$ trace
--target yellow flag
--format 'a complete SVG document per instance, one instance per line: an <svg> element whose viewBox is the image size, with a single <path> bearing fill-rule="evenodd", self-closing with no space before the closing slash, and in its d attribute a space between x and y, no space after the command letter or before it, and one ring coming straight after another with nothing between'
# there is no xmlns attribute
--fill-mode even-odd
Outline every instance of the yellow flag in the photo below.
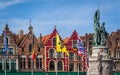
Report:
<svg viewBox="0 0 120 75"><path fill-rule="evenodd" d="M65 52L69 57L69 53L66 47L62 41L61 41L59 36L56 32L56 48L57 52Z"/></svg>

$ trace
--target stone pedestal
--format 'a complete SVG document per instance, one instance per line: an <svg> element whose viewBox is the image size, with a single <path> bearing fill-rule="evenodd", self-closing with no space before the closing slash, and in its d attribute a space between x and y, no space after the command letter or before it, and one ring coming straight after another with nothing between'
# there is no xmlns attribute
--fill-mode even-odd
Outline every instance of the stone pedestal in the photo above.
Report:
<svg viewBox="0 0 120 75"><path fill-rule="evenodd" d="M108 50L108 48L104 46L99 46L97 47L93 47L92 50L92 54L89 58L89 66L88 70L87 75L114 75L113 70L113 62L109 55Z"/></svg>

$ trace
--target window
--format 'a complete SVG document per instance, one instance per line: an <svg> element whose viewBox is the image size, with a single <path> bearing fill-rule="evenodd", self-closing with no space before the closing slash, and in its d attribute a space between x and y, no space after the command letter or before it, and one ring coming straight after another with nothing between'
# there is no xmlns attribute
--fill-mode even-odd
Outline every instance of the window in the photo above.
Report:
<svg viewBox="0 0 120 75"><path fill-rule="evenodd" d="M0 48L0 54L4 54L3 53L4 48Z"/></svg>
<svg viewBox="0 0 120 75"><path fill-rule="evenodd" d="M81 57L79 56L77 56L77 60L81 60Z"/></svg>
<svg viewBox="0 0 120 75"><path fill-rule="evenodd" d="M57 56L58 58L62 58L62 54L64 53L61 52L57 52Z"/></svg>
<svg viewBox="0 0 120 75"><path fill-rule="evenodd" d="M69 71L74 71L74 63L70 63L69 66Z"/></svg>
<svg viewBox="0 0 120 75"><path fill-rule="evenodd" d="M0 59L0 70L2 70L2 59Z"/></svg>
<svg viewBox="0 0 120 75"><path fill-rule="evenodd" d="M20 58L20 66L19 64L21 70L22 68L22 58Z"/></svg>
<svg viewBox="0 0 120 75"><path fill-rule="evenodd" d="M82 71L81 66L83 65L81 63L77 63L77 68L79 68L79 71Z"/></svg>
<svg viewBox="0 0 120 75"><path fill-rule="evenodd" d="M73 40L72 46L73 48L77 48L77 41L75 40Z"/></svg>
<svg viewBox="0 0 120 75"><path fill-rule="evenodd" d="M74 60L74 53L72 52L70 52L69 60Z"/></svg>
<svg viewBox="0 0 120 75"><path fill-rule="evenodd" d="M38 52L40 52L41 48L39 46L38 48Z"/></svg>
<svg viewBox="0 0 120 75"><path fill-rule="evenodd" d="M22 52L24 52L24 47L22 47Z"/></svg>
<svg viewBox="0 0 120 75"><path fill-rule="evenodd" d="M13 48L9 48L9 54L12 55L13 55Z"/></svg>
<svg viewBox="0 0 120 75"><path fill-rule="evenodd" d="M32 52L32 44L30 44L29 47L29 52Z"/></svg>
<svg viewBox="0 0 120 75"><path fill-rule="evenodd" d="M16 70L16 60L14 59L12 60L11 61L11 70Z"/></svg>
<svg viewBox="0 0 120 75"><path fill-rule="evenodd" d="M89 45L92 45L92 42L89 41Z"/></svg>
<svg viewBox="0 0 120 75"><path fill-rule="evenodd" d="M42 58L37 58L36 62L37 66L36 64L37 69L42 69Z"/></svg>
<svg viewBox="0 0 120 75"><path fill-rule="evenodd" d="M24 70L26 66L26 60L27 59L23 58L23 64L24 68L23 66Z"/></svg>
<svg viewBox="0 0 120 75"><path fill-rule="evenodd" d="M6 70L9 70L9 60L7 58L6 63Z"/></svg>
<svg viewBox="0 0 120 75"><path fill-rule="evenodd" d="M52 58L54 57L54 52L55 54L54 49L50 49L49 52L49 57Z"/></svg>
<svg viewBox="0 0 120 75"><path fill-rule="evenodd" d="M63 70L63 65L61 60L59 60L58 63L58 70Z"/></svg>
<svg viewBox="0 0 120 75"><path fill-rule="evenodd" d="M56 46L56 37L54 37L53 40L53 46Z"/></svg>
<svg viewBox="0 0 120 75"><path fill-rule="evenodd" d="M28 68L31 69L31 58L28 58Z"/></svg>
<svg viewBox="0 0 120 75"><path fill-rule="evenodd" d="M55 64L53 60L51 61L50 62L50 70L55 70Z"/></svg>
<svg viewBox="0 0 120 75"><path fill-rule="evenodd" d="M20 66L19 64L20 68L21 69L25 69L26 65L26 59L24 58L20 58Z"/></svg>

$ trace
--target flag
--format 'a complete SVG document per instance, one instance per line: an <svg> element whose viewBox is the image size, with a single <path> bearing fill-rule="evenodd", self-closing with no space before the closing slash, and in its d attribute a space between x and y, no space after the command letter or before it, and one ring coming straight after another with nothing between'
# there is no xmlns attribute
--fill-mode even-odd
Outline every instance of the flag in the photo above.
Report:
<svg viewBox="0 0 120 75"><path fill-rule="evenodd" d="M6 54L8 49L8 39L5 31L4 33L4 55L6 58Z"/></svg>
<svg viewBox="0 0 120 75"><path fill-rule="evenodd" d="M33 48L32 55L32 59L33 61L36 57L34 49Z"/></svg>
<svg viewBox="0 0 120 75"><path fill-rule="evenodd" d="M35 51L34 39L34 34L32 37L32 60L34 60L36 58Z"/></svg>
<svg viewBox="0 0 120 75"><path fill-rule="evenodd" d="M69 53L65 45L60 39L59 35L56 33L56 51L59 52L63 52L67 54L69 57Z"/></svg>
<svg viewBox="0 0 120 75"><path fill-rule="evenodd" d="M73 48L74 53L77 53L77 48L75 48L77 47Z"/></svg>
<svg viewBox="0 0 120 75"><path fill-rule="evenodd" d="M85 49L82 43L82 41L79 37L78 42L78 55L81 56L84 54L85 50Z"/></svg>

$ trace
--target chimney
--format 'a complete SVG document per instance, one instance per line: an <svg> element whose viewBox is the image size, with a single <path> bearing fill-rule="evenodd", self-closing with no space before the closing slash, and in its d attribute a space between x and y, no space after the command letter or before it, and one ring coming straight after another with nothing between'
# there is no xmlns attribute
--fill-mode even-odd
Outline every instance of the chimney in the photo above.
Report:
<svg viewBox="0 0 120 75"><path fill-rule="evenodd" d="M22 38L24 33L23 34L23 30L19 30L19 39L21 39Z"/></svg>

